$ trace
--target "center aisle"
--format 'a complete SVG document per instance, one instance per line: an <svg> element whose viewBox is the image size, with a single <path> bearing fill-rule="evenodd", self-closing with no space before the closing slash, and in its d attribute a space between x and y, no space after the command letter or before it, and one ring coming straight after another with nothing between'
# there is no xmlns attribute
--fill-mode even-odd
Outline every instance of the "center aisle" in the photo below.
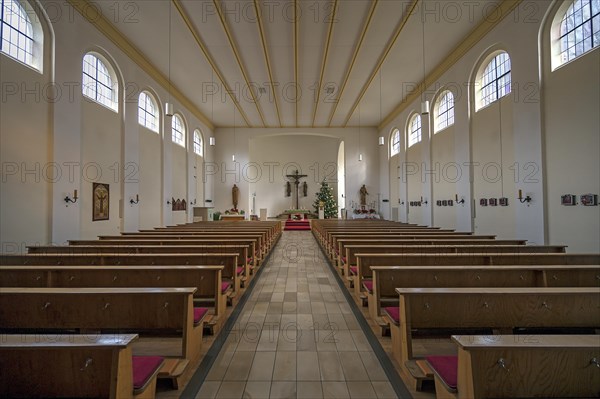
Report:
<svg viewBox="0 0 600 399"><path fill-rule="evenodd" d="M337 281L312 234L307 231L285 231L254 285L252 291L196 396L200 399L221 398L308 398L369 398L380 399L397 397L383 369L340 288Z"/></svg>

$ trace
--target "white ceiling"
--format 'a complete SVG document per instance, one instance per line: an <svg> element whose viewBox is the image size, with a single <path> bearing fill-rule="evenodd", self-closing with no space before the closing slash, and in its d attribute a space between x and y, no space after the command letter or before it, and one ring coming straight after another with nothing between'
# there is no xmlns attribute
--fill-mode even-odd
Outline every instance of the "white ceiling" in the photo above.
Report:
<svg viewBox="0 0 600 399"><path fill-rule="evenodd" d="M112 22L152 63L218 127L230 126L267 127L311 127L376 126L406 97L406 83L420 83L423 78L423 59L426 73L435 68L482 20L489 3L497 4L501 0L480 0L476 2L449 2L437 0L417 0L413 9L413 0L339 0L335 1L311 0L146 0L136 2L135 23L125 18ZM104 15L114 15L114 0L94 3L101 7ZM363 31L365 33L354 63L351 62ZM261 38L261 25L266 43L266 55ZM425 22L423 26L421 7L425 3ZM364 30L371 9L373 13L368 28ZM299 95L295 95L296 73L298 77ZM410 8L412 12L405 24L404 17ZM227 93L227 88L233 91L236 101ZM217 93L210 96L210 88L215 86ZM327 94L327 87L333 87L334 93Z"/></svg>

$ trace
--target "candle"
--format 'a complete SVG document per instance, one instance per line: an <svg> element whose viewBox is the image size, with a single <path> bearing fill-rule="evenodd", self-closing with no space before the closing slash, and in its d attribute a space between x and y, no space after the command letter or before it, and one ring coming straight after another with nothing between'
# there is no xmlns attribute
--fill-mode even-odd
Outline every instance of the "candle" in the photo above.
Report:
<svg viewBox="0 0 600 399"><path fill-rule="evenodd" d="M139 194L136 194L136 201L139 201Z"/></svg>
<svg viewBox="0 0 600 399"><path fill-rule="evenodd" d="M458 202L458 196L459 195L455 194L455 201Z"/></svg>
<svg viewBox="0 0 600 399"><path fill-rule="evenodd" d="M79 198L77 196L77 189L75 189L74 192L74 199L75 199Z"/></svg>
<svg viewBox="0 0 600 399"><path fill-rule="evenodd" d="M521 199L522 199L522 191L523 190L519 189L518 194L518 198Z"/></svg>

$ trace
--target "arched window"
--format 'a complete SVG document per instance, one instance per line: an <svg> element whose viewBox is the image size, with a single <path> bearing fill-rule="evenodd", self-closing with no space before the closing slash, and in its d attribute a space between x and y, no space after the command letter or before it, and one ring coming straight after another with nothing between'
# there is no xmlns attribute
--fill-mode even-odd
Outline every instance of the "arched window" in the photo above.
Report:
<svg viewBox="0 0 600 399"><path fill-rule="evenodd" d="M580 56L600 45L600 0L574 0L566 10L564 14L558 13L555 19L553 34L554 42L559 44L552 46L556 49L555 68Z"/></svg>
<svg viewBox="0 0 600 399"><path fill-rule="evenodd" d="M396 128L392 131L390 143L391 147L391 156L393 156L399 153L400 151L400 133L399 129Z"/></svg>
<svg viewBox="0 0 600 399"><path fill-rule="evenodd" d="M152 95L145 91L140 93L138 105L138 123L143 126L159 134L159 116L158 108L157 104Z"/></svg>
<svg viewBox="0 0 600 399"><path fill-rule="evenodd" d="M43 35L41 26L34 26L26 9L17 0L1 0L0 17L0 51L21 62L36 69L41 70L41 55L43 48Z"/></svg>
<svg viewBox="0 0 600 399"><path fill-rule="evenodd" d="M435 133L436 133L454 124L454 98L452 92L448 91L444 91L441 95L438 100L434 109L435 121Z"/></svg>
<svg viewBox="0 0 600 399"><path fill-rule="evenodd" d="M83 59L83 68L82 91L85 96L117 112L118 112L118 83L116 75L112 69L108 67L108 63L102 60L98 54L92 53L87 53Z"/></svg>
<svg viewBox="0 0 600 399"><path fill-rule="evenodd" d="M421 142L421 120L420 115L414 114L410 120L408 126L408 130L407 134L408 138L408 148L415 144Z"/></svg>
<svg viewBox="0 0 600 399"><path fill-rule="evenodd" d="M203 143L201 133L197 128L194 132L194 139L193 144L194 152L198 155L203 156Z"/></svg>
<svg viewBox="0 0 600 399"><path fill-rule="evenodd" d="M480 75L479 88L479 105L478 109L482 108L505 96L511 92L511 61L509 55L505 52L499 52L493 56Z"/></svg>
<svg viewBox="0 0 600 399"><path fill-rule="evenodd" d="M172 141L184 147L185 147L185 140L186 132L184 124L182 118L176 113L172 118Z"/></svg>

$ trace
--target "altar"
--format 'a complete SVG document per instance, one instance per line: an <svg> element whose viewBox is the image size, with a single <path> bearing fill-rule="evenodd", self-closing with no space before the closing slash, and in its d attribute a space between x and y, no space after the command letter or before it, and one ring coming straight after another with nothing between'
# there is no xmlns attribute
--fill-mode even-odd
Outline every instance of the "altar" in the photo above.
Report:
<svg viewBox="0 0 600 399"><path fill-rule="evenodd" d="M288 219L294 219L295 217L296 216L300 216L299 220L305 220L307 219L307 215L311 213L309 210L299 209L288 209L283 212L283 214L288 214Z"/></svg>
<svg viewBox="0 0 600 399"><path fill-rule="evenodd" d="M245 215L241 214L221 214L220 219L226 221L244 221L245 219Z"/></svg>

